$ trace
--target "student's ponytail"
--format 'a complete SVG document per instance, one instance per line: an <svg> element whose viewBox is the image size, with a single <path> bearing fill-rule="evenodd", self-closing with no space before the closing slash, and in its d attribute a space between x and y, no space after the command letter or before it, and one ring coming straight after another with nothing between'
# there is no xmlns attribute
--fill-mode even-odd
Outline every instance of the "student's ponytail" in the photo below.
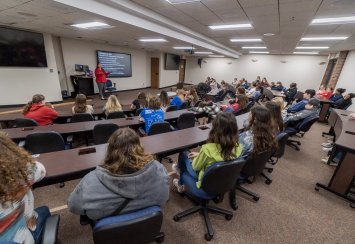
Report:
<svg viewBox="0 0 355 244"><path fill-rule="evenodd" d="M23 112L22 112L24 115L28 113L31 108L33 104L39 103L45 100L45 97L43 95L39 94L35 94L32 98L32 101L29 101L25 107L23 108Z"/></svg>
<svg viewBox="0 0 355 244"><path fill-rule="evenodd" d="M22 113L25 115L28 113L33 103L32 101L29 101L25 106L23 109Z"/></svg>

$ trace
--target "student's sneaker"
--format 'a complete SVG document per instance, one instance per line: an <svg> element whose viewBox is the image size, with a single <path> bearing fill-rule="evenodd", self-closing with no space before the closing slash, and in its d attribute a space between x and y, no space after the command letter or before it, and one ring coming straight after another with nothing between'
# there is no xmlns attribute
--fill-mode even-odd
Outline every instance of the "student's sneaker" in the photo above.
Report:
<svg viewBox="0 0 355 244"><path fill-rule="evenodd" d="M184 185L180 185L179 183L179 179L174 179L173 182L174 189L179 193L185 192L184 191Z"/></svg>
<svg viewBox="0 0 355 244"><path fill-rule="evenodd" d="M332 148L333 147L333 143L332 143L326 142L328 143L322 143L321 145L326 148Z"/></svg>
<svg viewBox="0 0 355 244"><path fill-rule="evenodd" d="M328 164L329 157L329 156L322 159L321 160L322 163Z"/></svg>
<svg viewBox="0 0 355 244"><path fill-rule="evenodd" d="M332 151L332 148L323 147L322 149L324 152L328 152Z"/></svg>

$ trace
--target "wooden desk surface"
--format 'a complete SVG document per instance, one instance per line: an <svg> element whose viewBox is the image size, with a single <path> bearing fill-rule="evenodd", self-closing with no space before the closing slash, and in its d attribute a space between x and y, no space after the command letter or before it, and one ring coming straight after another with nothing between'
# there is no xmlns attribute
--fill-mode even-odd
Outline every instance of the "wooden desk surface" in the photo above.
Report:
<svg viewBox="0 0 355 244"><path fill-rule="evenodd" d="M46 169L46 177L40 182L35 185L37 187L62 182L83 177L86 174L97 166L101 164L105 156L107 144L92 146L96 149L95 153L80 155L78 153L82 148L73 149L49 153L42 154L36 159L44 165ZM211 128L211 124L209 124L207 129L203 130L198 127L194 127L182 130L174 131L167 133L150 136L141 138L141 142L147 152L155 155L174 152L199 145L207 140ZM243 128L243 122L250 117L248 113L236 117L239 128Z"/></svg>
<svg viewBox="0 0 355 244"><path fill-rule="evenodd" d="M98 124L103 124L112 123L116 124L120 127L136 126L145 124L139 121L139 116L135 116L135 117L115 119L91 121L74 123L58 124L49 125L45 126L40 126L30 127L34 130L23 130L23 128L17 128L3 129L2 131L8 134L9 137L14 140L24 139L29 134L34 132L38 132L55 131L63 135L89 131L93 130L94 126ZM186 110L179 110L165 113L165 120L172 120L177 119L182 113L186 113L190 112Z"/></svg>

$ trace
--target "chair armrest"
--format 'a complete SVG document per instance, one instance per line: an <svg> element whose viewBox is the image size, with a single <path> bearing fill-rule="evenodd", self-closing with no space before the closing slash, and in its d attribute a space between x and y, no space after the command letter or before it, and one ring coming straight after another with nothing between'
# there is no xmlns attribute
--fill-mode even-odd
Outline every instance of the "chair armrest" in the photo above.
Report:
<svg viewBox="0 0 355 244"><path fill-rule="evenodd" d="M42 243L51 244L55 244L57 239L58 230L60 218L59 215L53 215L49 217L46 220L43 233Z"/></svg>

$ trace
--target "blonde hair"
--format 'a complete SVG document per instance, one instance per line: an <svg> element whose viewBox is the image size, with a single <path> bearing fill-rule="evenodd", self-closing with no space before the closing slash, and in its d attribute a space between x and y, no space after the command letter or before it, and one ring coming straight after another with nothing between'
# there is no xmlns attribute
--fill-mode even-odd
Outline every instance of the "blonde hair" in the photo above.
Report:
<svg viewBox="0 0 355 244"><path fill-rule="evenodd" d="M8 201L13 202L19 199L21 193L27 192L27 191L33 183L28 179L29 171L29 164L33 164L34 160L28 152L23 149L19 147L10 139L3 133L0 133L0 150L1 154L0 161L0 204L3 204Z"/></svg>
<svg viewBox="0 0 355 244"><path fill-rule="evenodd" d="M122 107L120 103L119 102L119 101L115 95L110 95L107 102L106 103L104 107L104 109L106 113L110 113L120 111L122 111Z"/></svg>
<svg viewBox="0 0 355 244"><path fill-rule="evenodd" d="M122 128L115 131L109 139L108 144L107 153L102 167L108 170L113 174L128 174L133 173L140 170L145 167L145 165L152 161L154 159L152 155L145 153L144 149L141 144L139 137L135 131L129 128Z"/></svg>
<svg viewBox="0 0 355 244"><path fill-rule="evenodd" d="M284 110L285 108L284 101L282 97L275 97L271 100L276 103L280 106L281 110Z"/></svg>

